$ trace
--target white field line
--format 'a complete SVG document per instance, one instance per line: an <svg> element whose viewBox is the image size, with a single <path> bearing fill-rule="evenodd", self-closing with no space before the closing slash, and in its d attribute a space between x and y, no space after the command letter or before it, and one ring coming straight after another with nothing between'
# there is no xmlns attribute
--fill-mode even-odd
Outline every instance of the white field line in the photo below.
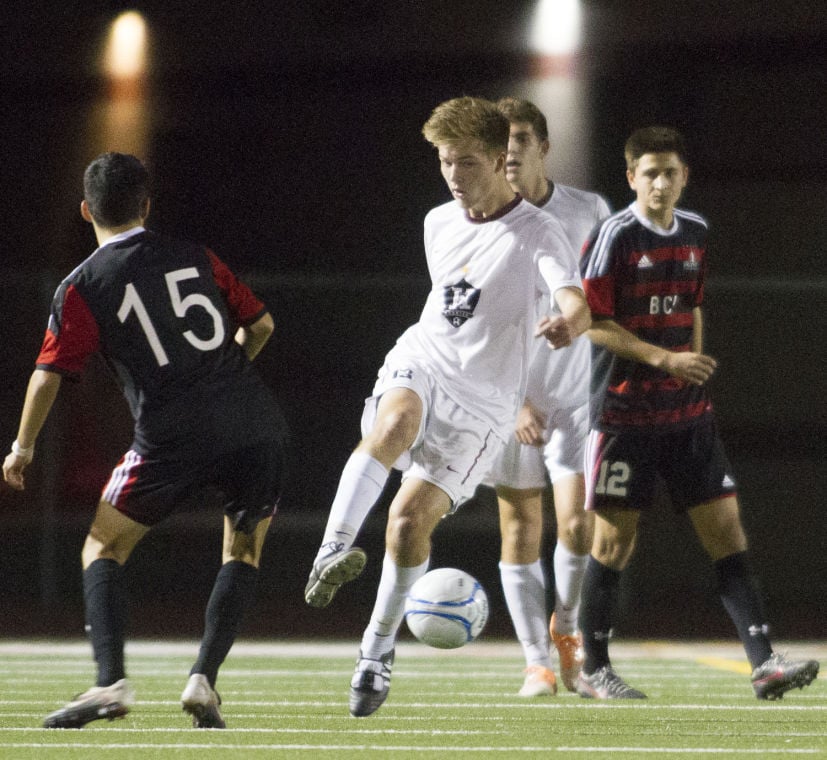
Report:
<svg viewBox="0 0 827 760"><path fill-rule="evenodd" d="M232 744L194 743L146 744L136 743L122 744L108 743L102 748L100 744L73 743L41 743L33 742L0 745L10 749L90 749L98 752L104 749L108 753L116 749L131 752L144 749L150 751L193 749L209 750L213 753L220 750L235 752L264 751L296 751L377 752L386 755L394 753L405 753L409 755L426 752L447 755L488 753L509 756L519 753L544 753L557 752L576 753L625 754L634 757L643 754L692 754L736 756L740 755L765 757L773 755L820 755L824 750L813 748L764 747L759 749L741 749L717 747L695 748L691 749L672 747L610 747L532 746L469 747L395 745L295 744L270 743L266 744Z"/></svg>
<svg viewBox="0 0 827 760"><path fill-rule="evenodd" d="M107 743L103 749L100 744L71 742L63 743L32 742L0 744L8 749L87 749L98 751L124 750L128 752L143 749L156 751L161 750L203 749L214 752L220 750L236 752L253 751L301 751L314 752L318 751L400 753L414 754L423 752L446 754L494 753L498 754L563 752L628 754L634 756L642 754L703 754L736 756L741 755L765 757L771 755L822 755L823 749L811 748L764 747L759 749L743 749L716 747L708 747L691 749L672 747L582 747L545 745L541 746L461 747L442 746L315 744L284 744L280 743L254 744L172 743L168 744L142 743L119 744Z"/></svg>
<svg viewBox="0 0 827 760"><path fill-rule="evenodd" d="M221 731L221 736L236 734L263 734L284 735L288 734L317 735L333 734L338 735L381 735L444 736L451 735L474 736L501 735L503 730L499 727L489 730L475 730L463 729L451 730L429 729L346 729L338 728L322 729L245 727L247 728L226 728ZM165 733L180 734L203 735L203 729L175 727L124 728L113 726L98 728L84 726L83 734L104 734L109 737L113 735L144 734L161 734ZM791 731L790 730L751 732L750 737L797 738L823 738L823 731ZM19 733L23 734L32 733L42 734L44 729L40 727L8 728L0 727L0 734ZM261 718L261 714L239 715L234 713L233 718Z"/></svg>
<svg viewBox="0 0 827 760"><path fill-rule="evenodd" d="M611 649L613 657L619 660L651 659L678 660L695 660L701 657L713 656L738 660L744 660L743 649L737 641L621 641L613 642ZM241 640L234 644L230 657L309 657L327 660L339 658L354 658L359 646L358 641L325 640L283 641L257 641ZM466 659L489 661L493 659L522 660L521 650L516 641L502 640L489 642L482 640L457 650L437 650L415 642L402 641L397 644L397 655L406 658L427 657L447 660ZM91 657L90 645L86 640L44 639L0 641L0 655L34 655L38 657L82 656ZM169 642L135 640L126 642L126 657L196 656L198 649L198 641L183 641ZM827 641L774 641L775 650L788 652L791 656L827 660Z"/></svg>
<svg viewBox="0 0 827 760"><path fill-rule="evenodd" d="M229 667L222 668L220 672L223 691L229 693L234 689L240 689L249 694L250 688L260 688L263 681L301 676L323 683L331 681L350 680L353 668L349 663L341 668L328 668L317 671L293 668L257 670L245 670ZM438 680L442 689L449 689L453 684L464 683L471 677L475 681L523 682L523 674L519 663L496 671L481 671L469 664L465 669L431 669L412 662L394 669L394 676L406 680ZM32 666L26 662L27 676L13 675L19 671L21 662L15 666L5 665L0 662L0 676L5 676L5 685L9 686L48 683L66 677L76 678L79 673L92 672L92 668L80 669L71 667L65 668L60 661L47 666ZM680 665L670 664L667 671L662 664L652 668L644 668L623 664L618 669L622 675L644 679L656 677L658 682L685 680L687 674L698 673L698 665ZM139 676L156 676L165 670L159 663L128 664L130 682ZM716 667L704 675L705 684L697 687L705 689L711 682L729 682L736 673ZM171 664L186 674L186 669L181 662ZM233 684L233 679L237 679L238 685Z"/></svg>
<svg viewBox="0 0 827 760"><path fill-rule="evenodd" d="M766 704L758 701L742 705L697 703L665 704L655 701L637 701L633 703L605 702L590 700L577 700L573 699L564 701L550 700L542 703L534 702L462 702L462 708L472 710L486 710L490 709L524 711L543 710L547 711L588 709L592 710L677 711L695 710L700 711L765 711L773 713L786 712L804 712L815 711L824 712L825 704L805 705L782 703ZM342 699L326 700L233 700L233 707L328 708L342 708L345 703ZM453 709L457 707L457 702L418 702L395 699L387 706L396 709L422 709L431 710L437 708ZM139 707L168 707L181 705L177 700L138 700L135 704ZM0 705L26 705L39 706L43 704L41 700L0 700Z"/></svg>

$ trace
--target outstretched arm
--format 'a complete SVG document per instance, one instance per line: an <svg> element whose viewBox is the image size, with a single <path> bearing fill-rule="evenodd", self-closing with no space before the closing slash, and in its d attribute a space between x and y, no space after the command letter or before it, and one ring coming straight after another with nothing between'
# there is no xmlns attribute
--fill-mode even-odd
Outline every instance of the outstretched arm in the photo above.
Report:
<svg viewBox="0 0 827 760"><path fill-rule="evenodd" d="M700 330L701 322L700 309L696 309L694 314L695 322L692 344L694 351L675 352L647 342L643 341L611 319L596 319L587 334L591 342L606 348L619 356L649 365L695 385L702 385L711 377L717 366L717 362L712 358L700 352L701 344Z"/></svg>
<svg viewBox="0 0 827 760"><path fill-rule="evenodd" d="M591 314L583 291L574 287L565 287L557 290L554 294L555 301L561 313L554 316L544 316L538 323L535 330L535 337L544 336L551 348L560 348L570 345L574 339L587 330L591 324Z"/></svg>
<svg viewBox="0 0 827 760"><path fill-rule="evenodd" d="M6 457L3 467L4 477L11 487L21 491L25 486L23 472L33 458L35 442L55 401L62 379L60 374L45 370L36 369L32 374L28 385L17 437L12 446L12 452Z"/></svg>
<svg viewBox="0 0 827 760"><path fill-rule="evenodd" d="M235 336L235 341L242 346L248 358L252 361L269 339L274 330L274 322L269 312L265 312L257 321L248 326L239 328Z"/></svg>

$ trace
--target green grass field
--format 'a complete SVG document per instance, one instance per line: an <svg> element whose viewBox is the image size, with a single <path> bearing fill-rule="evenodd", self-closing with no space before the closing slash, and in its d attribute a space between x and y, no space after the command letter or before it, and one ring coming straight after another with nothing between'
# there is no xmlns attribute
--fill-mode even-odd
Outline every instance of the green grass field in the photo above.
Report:
<svg viewBox="0 0 827 760"><path fill-rule="evenodd" d="M138 700L131 713L122 720L95 722L80 730L45 730L40 727L43 716L92 683L93 670L86 642L49 641L0 641L0 759L9 760L180 758L190 760L265 758L333 759L490 757L507 758L667 758L704 756L769 758L783 756L827 757L827 681L817 679L808 689L792 691L779 702L760 702L753 698L741 649L734 643L678 642L616 643L613 649L615 667L627 681L649 694L646 701L593 702L563 691L554 698L527 700L515 696L522 681L522 657L516 643L480 641L450 653L403 641L399 646L390 697L372 717L355 719L348 714L347 693L357 642L239 642L226 662L217 685L223 699L227 730L194 730L180 708L179 697L197 648L195 642L131 643L127 649L129 676ZM826 661L827 643L778 644L777 649Z"/></svg>

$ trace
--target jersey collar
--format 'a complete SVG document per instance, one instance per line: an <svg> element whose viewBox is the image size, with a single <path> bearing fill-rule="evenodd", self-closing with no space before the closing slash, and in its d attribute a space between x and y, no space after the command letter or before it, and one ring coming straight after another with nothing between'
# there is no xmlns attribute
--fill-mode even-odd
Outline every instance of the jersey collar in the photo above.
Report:
<svg viewBox="0 0 827 760"><path fill-rule="evenodd" d="M96 251L114 244L146 231L144 227L140 225L138 225L115 235L107 240L105 244L99 247Z"/></svg>
<svg viewBox="0 0 827 760"><path fill-rule="evenodd" d="M466 220L474 224L482 224L494 221L500 219L514 209L523 200L522 196L517 193L515 193L514 199L488 217L480 218L471 217L466 209L465 214Z"/></svg>
<svg viewBox="0 0 827 760"><path fill-rule="evenodd" d="M632 202L629 207L632 212L641 224L654 233L661 236L669 236L675 234L679 228L679 224L677 215L673 213L673 222L670 228L666 229L654 223L641 213L637 207L636 202Z"/></svg>

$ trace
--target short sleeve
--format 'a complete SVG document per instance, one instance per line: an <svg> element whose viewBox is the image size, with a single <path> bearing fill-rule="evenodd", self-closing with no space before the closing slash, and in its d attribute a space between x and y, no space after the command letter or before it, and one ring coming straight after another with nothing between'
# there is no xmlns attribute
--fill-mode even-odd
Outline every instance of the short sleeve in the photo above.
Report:
<svg viewBox="0 0 827 760"><path fill-rule="evenodd" d="M208 250L208 255L211 262L213 274L217 285L224 294L231 317L239 326L247 326L257 321L267 310L265 305L250 289L247 285L241 282L223 262L212 251Z"/></svg>
<svg viewBox="0 0 827 760"><path fill-rule="evenodd" d="M77 379L82 373L90 356L99 350L99 328L88 306L76 288L69 282L63 281L56 292L52 304L49 322L36 363L36 368L54 371Z"/></svg>

